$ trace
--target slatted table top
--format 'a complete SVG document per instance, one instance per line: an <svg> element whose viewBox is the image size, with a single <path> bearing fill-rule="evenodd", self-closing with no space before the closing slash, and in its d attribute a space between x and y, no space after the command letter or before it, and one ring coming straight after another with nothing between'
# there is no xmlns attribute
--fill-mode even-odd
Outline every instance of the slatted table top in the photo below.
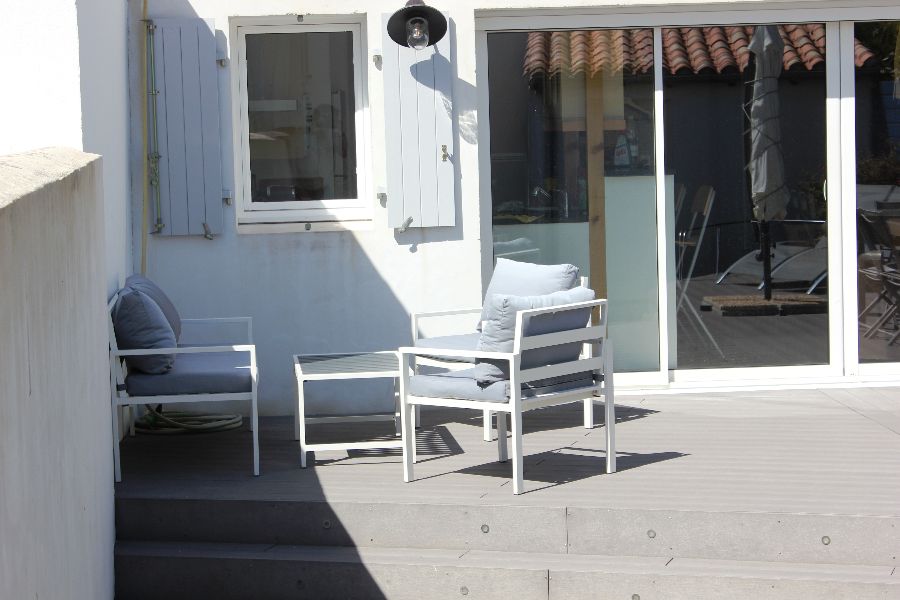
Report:
<svg viewBox="0 0 900 600"><path fill-rule="evenodd" d="M297 377L305 380L328 379L342 379L388 377L399 377L399 360L395 351L380 351L376 352L342 353L334 354L299 354L294 356L294 360Z"/></svg>

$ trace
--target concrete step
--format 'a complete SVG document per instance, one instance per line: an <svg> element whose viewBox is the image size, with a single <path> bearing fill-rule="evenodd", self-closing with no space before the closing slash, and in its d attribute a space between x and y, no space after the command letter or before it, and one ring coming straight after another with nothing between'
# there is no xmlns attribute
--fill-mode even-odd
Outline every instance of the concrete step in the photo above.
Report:
<svg viewBox="0 0 900 600"><path fill-rule="evenodd" d="M618 509L525 505L394 503L118 497L116 501L116 523L118 540L279 544L387 548L443 548L454 551L477 550L621 556L676 557L721 560L870 565L897 565L900 554L900 517L731 512Z"/></svg>
<svg viewBox="0 0 900 600"><path fill-rule="evenodd" d="M225 600L233 598L310 599L382 598L418 600L458 598L473 599L515 598L522 600L622 598L636 600L727 597L732 600L819 598L856 600L900 598L900 576L889 566L783 563L675 558L627 557L484 551L429 550L418 548L361 548L250 544L149 542L118 542L116 549L116 597L122 600L152 598L214 598Z"/></svg>

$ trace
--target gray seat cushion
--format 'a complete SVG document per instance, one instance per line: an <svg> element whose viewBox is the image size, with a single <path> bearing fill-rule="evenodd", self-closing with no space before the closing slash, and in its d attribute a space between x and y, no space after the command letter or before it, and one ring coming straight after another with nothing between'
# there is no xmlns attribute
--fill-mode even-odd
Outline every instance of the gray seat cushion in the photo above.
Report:
<svg viewBox="0 0 900 600"><path fill-rule="evenodd" d="M571 264L549 265L542 265L506 259L498 258L490 281L485 294L485 305L492 294L507 294L521 296L537 296L549 294L553 292L570 289L576 285L579 273L578 268ZM486 306L482 311L480 321L487 319ZM481 326L479 321L479 331Z"/></svg>
<svg viewBox="0 0 900 600"><path fill-rule="evenodd" d="M124 288L121 292L112 312L112 318L117 345L119 349L128 350L139 349L172 348L176 346L176 337L161 309L151 297L136 289ZM161 374L167 372L173 365L175 355L169 354L130 356L125 358L130 370L136 370L151 374Z"/></svg>
<svg viewBox="0 0 900 600"><path fill-rule="evenodd" d="M410 378L408 389L410 395L435 398L447 398L488 402L508 402L510 397L510 386L507 379L497 380L492 383L479 383L479 379L485 380L492 379L496 374L493 365L481 364L469 369L426 375L417 375ZM593 386L594 382L590 374L580 374L567 378L556 378L552 384L538 386L523 384L522 397L532 397L537 395Z"/></svg>
<svg viewBox="0 0 900 600"><path fill-rule="evenodd" d="M166 373L154 375L131 371L125 379L126 390L130 396L148 396L214 393L243 393L252 391L252 382L250 370L250 352L222 352L220 353L195 353L178 355L171 370Z"/></svg>
<svg viewBox="0 0 900 600"><path fill-rule="evenodd" d="M477 350L480 334L474 331L473 333L417 339L414 343L416 347L425 348L436 348L454 350ZM434 356L430 358L447 362L468 363L475 363L475 358L457 357L446 357Z"/></svg>
<svg viewBox="0 0 900 600"><path fill-rule="evenodd" d="M153 299L162 311L170 325L175 335L176 340L180 340L182 327L181 318L177 310L172 302L166 294L151 280L139 274L133 274L126 279L125 285L125 289L132 289L140 291Z"/></svg>

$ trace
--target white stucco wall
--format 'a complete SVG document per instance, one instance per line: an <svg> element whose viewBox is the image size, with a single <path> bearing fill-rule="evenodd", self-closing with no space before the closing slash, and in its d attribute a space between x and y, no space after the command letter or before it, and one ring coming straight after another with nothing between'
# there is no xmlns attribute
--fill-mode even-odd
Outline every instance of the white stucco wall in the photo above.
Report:
<svg viewBox="0 0 900 600"><path fill-rule="evenodd" d="M131 271L131 223L128 149L129 143L128 98L127 4L125 0L78 0L77 5L81 104L82 150L103 156L104 213L106 242L106 290L110 295Z"/></svg>
<svg viewBox="0 0 900 600"><path fill-rule="evenodd" d="M254 333L260 364L260 410L262 414L288 414L292 409L295 391L291 358L294 353L389 349L410 341L409 311L480 305L482 282L476 145L464 140L457 144L461 177L457 205L457 227L396 232L387 226L387 210L376 203L373 189L367 194L376 210L370 231L318 233L237 234L233 207L226 209L226 231L212 242L201 238L151 238L147 273L169 293L184 316L251 315L254 319ZM265 2L187 2L180 0L151 0L149 13L154 17L194 17L213 18L220 37L220 51L225 54L230 15L282 14L313 9L311 3ZM461 79L453 90L458 109L474 112L474 14L468 10L453 15L457 30L457 66ZM314 387L308 400L316 409L335 401L351 401L363 410L391 406L388 382L373 381L353 389L361 393L347 394L348 387ZM367 57L374 184L384 185L383 95L381 91L381 73ZM222 161L226 188L234 189L230 83L234 63L220 71ZM349 13L355 5L367 9L367 47L381 47L381 13L394 11L395 3L315 2L315 13ZM133 165L139 165L140 137L136 137L132 146ZM139 224L135 222L135 267L139 266ZM139 14L140 3L131 2L132 15ZM133 132L138 133L137 115L133 115ZM136 202L133 214L140 214L140 204ZM132 41L132 57L138 41Z"/></svg>
<svg viewBox="0 0 900 600"><path fill-rule="evenodd" d="M404 4L393 0L292 1L282 0L150 0L150 17L214 19L220 54L233 58L228 42L230 16L366 14L366 85L369 101L372 189L368 195L375 210L371 230L353 232L237 234L233 207L225 210L226 231L214 241L194 238L154 238L149 244L148 273L168 291L184 315L252 315L260 363L260 409L262 414L289 414L295 395L291 363L292 353L395 348L410 341L409 312L480 305L483 285L491 267L489 205L479 173L479 122L476 80L476 12L481 10L579 6L604 8L600 3L556 0L468 0L428 3L450 14L454 35L454 101L461 134L456 143L460 178L457 194L457 227L396 232L387 226L386 211L374 200L374 188L385 185L384 97L381 71L372 63L370 50L382 47L382 17ZM228 67L219 71L224 188L238 189L233 166L231 78L237 73L237 64L230 60ZM318 389L309 400L316 410L337 402L372 408L365 394L347 394L333 388ZM132 98L132 173L140 166L140 135L137 104ZM627 13L637 6L662 4L637 0L604 5L609 12ZM390 404L384 387L370 382L371 394ZM134 222L134 266L139 265L138 242L141 224ZM726 3L750 8L782 4L740 1ZM139 14L140 2L129 0L133 20ZM697 1L678 4L706 8L710 4ZM133 36L129 49L136 58L137 39ZM132 89L138 89L135 71L131 72ZM134 215L140 214L140 203L135 199ZM132 177L135 192L140 180Z"/></svg>
<svg viewBox="0 0 900 600"><path fill-rule="evenodd" d="M53 149L0 157L0 357L0 598L113 598L114 522L104 278L104 226L100 157L66 149Z"/></svg>

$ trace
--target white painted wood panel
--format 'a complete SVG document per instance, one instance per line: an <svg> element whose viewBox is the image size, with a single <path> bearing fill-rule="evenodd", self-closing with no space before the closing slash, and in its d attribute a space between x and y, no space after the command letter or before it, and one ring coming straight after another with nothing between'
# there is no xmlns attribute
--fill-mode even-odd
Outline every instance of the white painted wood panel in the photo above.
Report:
<svg viewBox="0 0 900 600"><path fill-rule="evenodd" d="M212 22L196 19L161 19L154 21L154 63L156 70L157 131L159 162L160 219L163 225L160 236L219 234L222 228L222 178L218 116L219 111L215 32Z"/></svg>
<svg viewBox="0 0 900 600"><path fill-rule="evenodd" d="M420 51L398 46L386 35L386 26L383 37L383 72L385 88L385 139L387 156L388 222L391 227L430 227L455 225L455 169L452 91L453 71L449 60L452 41L448 34L437 44ZM388 14L382 19L386 25Z"/></svg>

